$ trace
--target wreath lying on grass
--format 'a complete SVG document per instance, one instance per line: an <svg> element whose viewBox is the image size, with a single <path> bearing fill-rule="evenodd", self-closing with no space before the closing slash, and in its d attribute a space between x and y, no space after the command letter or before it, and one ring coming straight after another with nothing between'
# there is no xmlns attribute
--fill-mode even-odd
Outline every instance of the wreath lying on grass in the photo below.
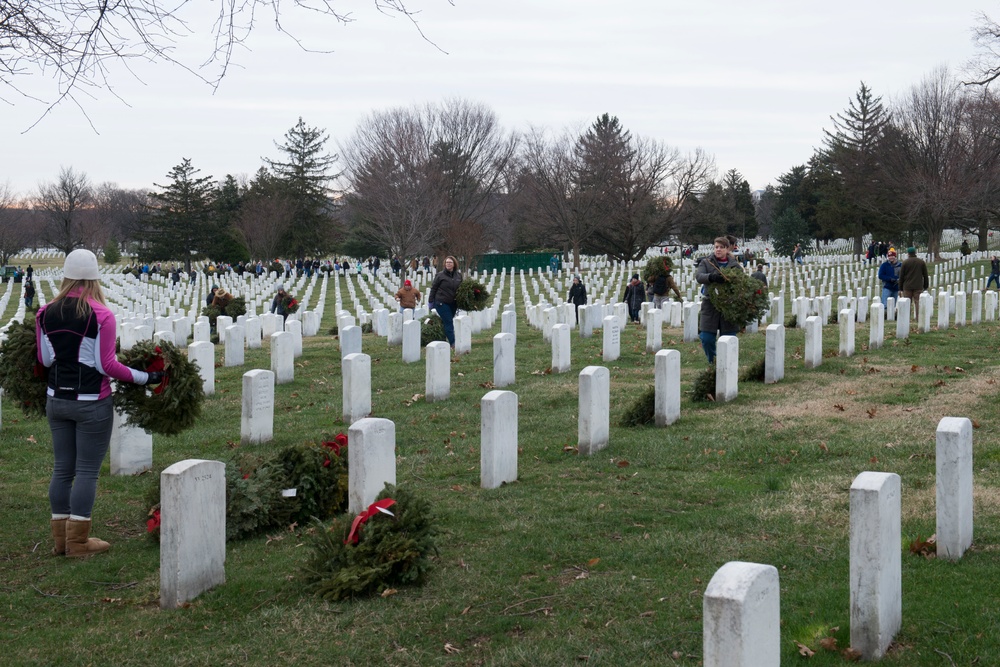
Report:
<svg viewBox="0 0 1000 667"><path fill-rule="evenodd" d="M312 517L327 519L346 510L348 489L347 436L341 433L332 440L321 444L307 443L287 447L267 458L247 454L226 462L226 540L232 541L257 535L267 530L303 522ZM147 533L158 542L161 521L160 480L157 474L145 497Z"/></svg>
<svg viewBox="0 0 1000 667"><path fill-rule="evenodd" d="M421 347L426 347L429 343L437 341L448 341L444 329L442 319L435 313L433 313L422 322L421 333Z"/></svg>
<svg viewBox="0 0 1000 667"><path fill-rule="evenodd" d="M204 399L203 382L196 367L173 343L142 341L120 354L120 362L129 367L147 372L164 371L164 381L151 389L147 387L125 382L117 383L113 400L116 409L124 414L129 424L150 432L168 436L177 434L193 426L200 415Z"/></svg>
<svg viewBox="0 0 1000 667"><path fill-rule="evenodd" d="M672 267L672 260L665 255L651 257L647 262L642 271L642 280L647 283L660 277L667 276Z"/></svg>
<svg viewBox="0 0 1000 667"><path fill-rule="evenodd" d="M620 419L619 424L624 427L632 427L646 425L654 422L655 418L655 387L650 387L642 393L626 411Z"/></svg>
<svg viewBox="0 0 1000 667"><path fill-rule="evenodd" d="M706 292L711 303L728 323L740 327L760 319L769 308L769 299L761 282L748 275L739 267L720 269L726 281L722 283L709 283Z"/></svg>
<svg viewBox="0 0 1000 667"><path fill-rule="evenodd" d="M339 600L378 593L398 585L422 583L430 567L430 556L437 551L434 542L435 528L429 504L405 488L387 484L376 501L356 517L341 515L328 527L317 522L310 559L303 568L303 577L309 590L327 600Z"/></svg>
<svg viewBox="0 0 1000 667"><path fill-rule="evenodd" d="M7 331L7 339L0 347L0 385L6 395L18 405L26 417L41 417L45 415L47 380L47 369L37 362L37 347L34 316L26 316L23 322L14 322Z"/></svg>
<svg viewBox="0 0 1000 667"><path fill-rule="evenodd" d="M696 376L692 390L692 394L691 398L692 402L709 402L715 400L716 386L716 367L714 363L706 369Z"/></svg>
<svg viewBox="0 0 1000 667"><path fill-rule="evenodd" d="M456 302L457 308L470 312L483 310L488 307L491 301L491 296L483 284L474 279L467 278L462 280L456 292Z"/></svg>

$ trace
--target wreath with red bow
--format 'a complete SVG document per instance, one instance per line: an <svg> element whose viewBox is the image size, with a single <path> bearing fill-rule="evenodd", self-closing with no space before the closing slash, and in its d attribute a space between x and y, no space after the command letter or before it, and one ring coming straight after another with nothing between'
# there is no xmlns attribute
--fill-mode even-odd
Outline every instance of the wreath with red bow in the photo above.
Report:
<svg viewBox="0 0 1000 667"><path fill-rule="evenodd" d="M344 515L335 519L329 528L317 521L312 545L313 552L303 571L308 589L325 599L337 600L378 593L394 586L422 583L430 567L430 556L437 551L434 542L435 528L429 504L405 488L387 484L374 503L356 516Z"/></svg>
<svg viewBox="0 0 1000 667"><path fill-rule="evenodd" d="M175 435L193 426L200 415L204 399L203 382L196 366L172 343L143 341L120 353L120 362L132 368L148 372L160 371L164 373L163 381L158 385L151 387L122 382L117 383L113 399L115 408L124 414L128 424L150 432L165 435Z"/></svg>

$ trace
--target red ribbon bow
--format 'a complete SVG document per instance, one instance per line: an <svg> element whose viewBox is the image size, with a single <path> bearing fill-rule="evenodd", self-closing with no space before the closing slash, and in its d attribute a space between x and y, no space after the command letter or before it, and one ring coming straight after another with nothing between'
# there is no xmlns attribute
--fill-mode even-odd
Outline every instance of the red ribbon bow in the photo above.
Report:
<svg viewBox="0 0 1000 667"><path fill-rule="evenodd" d="M165 361L162 355L162 350L158 345L155 349L156 354L147 366L146 373L164 371L165 367ZM160 384L153 390L154 394L161 394L168 384L169 376L165 373Z"/></svg>
<svg viewBox="0 0 1000 667"><path fill-rule="evenodd" d="M380 513L384 513L392 516L392 512L388 512L388 508L395 504L395 499L387 498L382 500L374 502L363 512L354 519L350 532L344 544L357 544L359 539L359 533L360 529L368 519Z"/></svg>
<svg viewBox="0 0 1000 667"><path fill-rule="evenodd" d="M333 441L325 441L321 444L328 449L332 450L336 456L340 456L348 444L348 437L342 433L336 435Z"/></svg>

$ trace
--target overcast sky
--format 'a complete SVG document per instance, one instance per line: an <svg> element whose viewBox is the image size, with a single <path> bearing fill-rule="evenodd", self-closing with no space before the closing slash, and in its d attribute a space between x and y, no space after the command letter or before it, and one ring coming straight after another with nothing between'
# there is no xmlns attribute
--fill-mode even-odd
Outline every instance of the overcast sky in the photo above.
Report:
<svg viewBox="0 0 1000 667"><path fill-rule="evenodd" d="M54 182L62 165L86 173L92 183L113 182L122 187L152 189L184 157L204 176L251 175L262 165L262 156L279 157L274 145L301 115L308 125L327 129L331 152L349 138L359 120L371 111L459 97L491 106L508 129L521 131L532 125L554 129L583 129L604 111L617 116L626 129L687 151L700 147L714 156L720 174L733 167L741 172L754 189L762 188L792 167L806 162L831 126L830 116L843 111L863 80L888 103L943 65L958 73L973 54L971 30L980 9L1000 16L1000 8L966 0L855 1L832 3L636 0L453 0L407 0L432 46L405 19L379 14L369 0L334 0L334 5L353 8L355 21L345 26L310 15L302 21L287 13L282 23L309 48L333 53L307 53L263 19L216 92L176 65L131 63L141 81L118 69L112 82L120 99L105 92L81 99L89 119L73 104L65 102L29 131L46 107L2 90L2 156L0 178L21 194L33 193L40 182ZM209 54L207 41L194 37L178 42L176 56L196 66ZM194 2L187 15L191 28L204 34L211 28L213 3ZM18 80L24 91L46 99L53 97L49 82L37 76Z"/></svg>

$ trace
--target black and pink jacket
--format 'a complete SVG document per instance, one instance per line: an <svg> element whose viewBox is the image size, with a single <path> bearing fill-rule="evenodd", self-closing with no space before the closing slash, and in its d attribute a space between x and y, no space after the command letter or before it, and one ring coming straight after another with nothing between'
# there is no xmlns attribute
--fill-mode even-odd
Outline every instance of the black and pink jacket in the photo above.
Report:
<svg viewBox="0 0 1000 667"><path fill-rule="evenodd" d="M36 317L36 336L39 362L49 369L47 395L68 400L94 401L111 396L110 378L131 383L145 384L148 378L146 372L129 368L118 361L116 354L116 322L113 313L104 305L92 299L88 300L92 312L85 318L76 317L76 307L79 292L71 291L62 300L40 307Z"/></svg>

